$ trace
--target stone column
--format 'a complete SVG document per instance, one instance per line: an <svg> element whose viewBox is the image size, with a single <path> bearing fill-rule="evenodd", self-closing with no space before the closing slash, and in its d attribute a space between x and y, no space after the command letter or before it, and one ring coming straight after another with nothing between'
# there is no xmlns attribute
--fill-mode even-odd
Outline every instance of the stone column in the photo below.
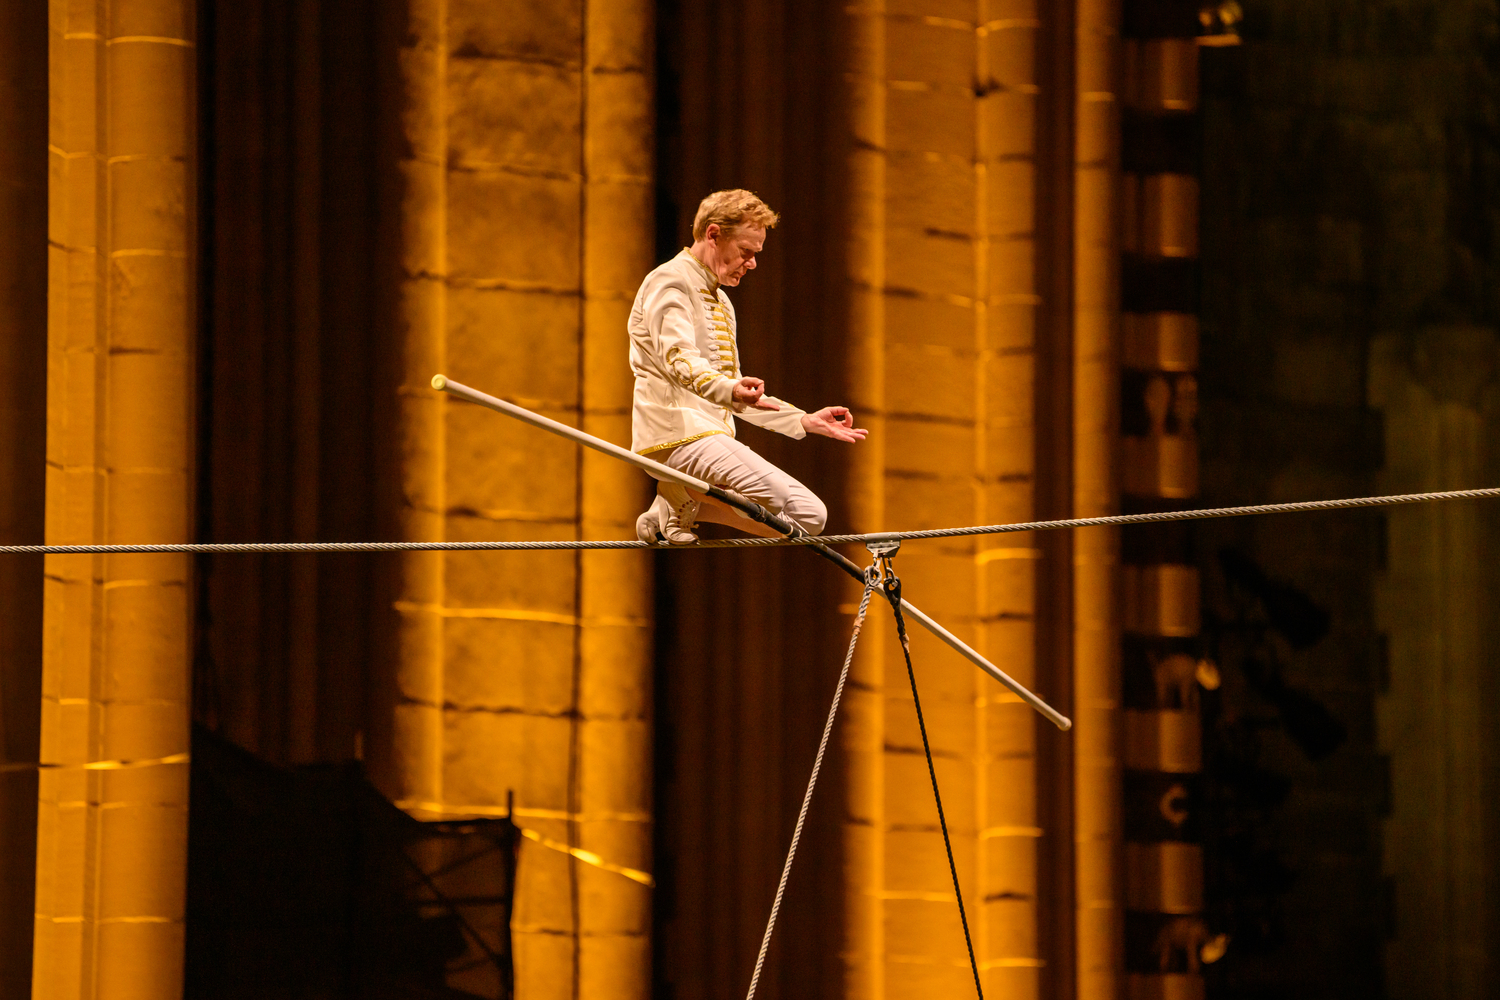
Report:
<svg viewBox="0 0 1500 1000"><path fill-rule="evenodd" d="M630 387L625 322L634 291L650 265L650 11L632 0L595 0L513 9L450 0L409 0L399 38L399 285L397 293L395 478L401 495L400 534L413 539L628 537L647 494L644 479L624 466L486 410L450 401L428 386L437 371L624 444L629 440ZM558 846L637 870L650 865L650 563L640 553L415 553L402 558L394 610L398 622L388 685L376 706L374 773L391 798L419 817L500 815L514 793L514 820ZM533 998L644 996L649 989L650 898L644 885L529 841L523 851L512 932L519 994ZM455 971L452 986L481 985Z"/></svg>
<svg viewBox="0 0 1500 1000"><path fill-rule="evenodd" d="M51 87L46 537L49 543L188 541L191 524L194 290L194 6L184 0L123 0L77 3L50 4ZM38 830L34 996L40 998L173 997L181 994L188 773L189 561L185 555L49 556L46 565L41 758L67 766L41 774ZM131 766L96 769L86 764L127 761Z"/></svg>
<svg viewBox="0 0 1500 1000"><path fill-rule="evenodd" d="M1128 511L1152 511L1192 506L1199 491L1197 421L1198 322L1197 318L1198 186L1193 136L1198 104L1197 13L1182 3L1168 16L1133 7L1123 48L1124 146L1122 214L1126 277L1123 292L1121 485ZM1220 957L1204 922L1204 861L1198 826L1202 731L1199 692L1202 685L1217 686L1217 671L1199 660L1199 578L1193 555L1191 525L1171 524L1130 529L1123 550L1124 884L1127 983L1129 997L1194 1000L1205 995L1201 966Z"/></svg>
<svg viewBox="0 0 1500 1000"><path fill-rule="evenodd" d="M1040 299L1036 271L1037 35L1040 5L980 3L971 21L937 5L849 7L852 152L848 163L853 249L850 254L852 404L873 434L856 459L853 486L859 526L909 528L1028 519L1034 511L1036 320ZM848 994L861 998L916 997L932 991L961 996L973 987L904 666L884 612L878 612L862 644L844 739L850 767L846 869ZM921 632L913 634L913 654L985 990L1007 996L1035 996L1038 986L1036 732L1029 709ZM1026 536L906 548L896 561L909 595L1024 683L1034 683L1037 550Z"/></svg>

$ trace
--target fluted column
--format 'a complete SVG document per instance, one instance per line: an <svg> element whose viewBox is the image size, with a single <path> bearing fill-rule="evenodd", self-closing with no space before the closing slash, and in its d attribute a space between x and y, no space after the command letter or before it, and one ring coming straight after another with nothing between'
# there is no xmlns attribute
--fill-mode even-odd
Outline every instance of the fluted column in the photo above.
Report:
<svg viewBox="0 0 1500 1000"><path fill-rule="evenodd" d="M563 3L526 10L435 0L409 0L400 27L396 174L400 196L395 456L403 537L448 539L628 537L646 496L646 482L630 468L488 411L447 400L428 386L437 371L624 444L629 440L630 383L625 322L635 289L650 266L650 10L627 0ZM641 554L536 553L408 554L401 561L393 612L397 623L387 682L376 707L374 771L388 795L419 817L499 815L514 792L515 820L550 840L634 869L650 869L650 564ZM644 996L649 988L650 892L635 881L528 842L522 856L512 932L519 994L531 998ZM479 990L481 972L454 967L449 983Z"/></svg>
<svg viewBox="0 0 1500 1000"><path fill-rule="evenodd" d="M398 269L395 295L396 435L395 477L399 491L398 530L402 537L418 539L444 538L446 438L441 397L428 385L432 375L446 370L448 175L448 0L409 0L399 27L399 158L395 165ZM393 679L373 722L372 773L392 799L418 814L443 812L443 754L445 553L413 552L399 555L395 642L389 653Z"/></svg>
<svg viewBox="0 0 1500 1000"><path fill-rule="evenodd" d="M190 532L193 398L194 6L186 0L118 0L78 3L50 4L51 127L46 539L51 543L187 541ZM38 830L34 996L38 998L173 997L181 993L187 811L188 700L190 623L187 557L171 555L50 556L46 563L42 759L71 766L41 774ZM85 769L87 762L138 761L125 769Z"/></svg>
<svg viewBox="0 0 1500 1000"><path fill-rule="evenodd" d="M626 362L626 327L635 292L653 262L652 4L647 0L586 0L583 8L581 325L578 403L582 428L621 445L630 440L633 376ZM578 555L574 750L576 819L570 841L618 864L651 869L652 574L650 558L634 552L586 552ZM570 860L579 893L579 995L603 998L645 998L650 992L651 897L647 889L616 874ZM580 452L577 534L586 538L628 538L652 488L636 470L594 451Z"/></svg>
<svg viewBox="0 0 1500 1000"><path fill-rule="evenodd" d="M1025 520L1037 514L1038 397L1040 321L1044 277L1038 275L1038 33L1046 4L986 1L977 4L975 81L974 122L974 244L973 325L974 379L973 506L952 511L952 523L991 523ZM977 872L968 894L978 933L976 944L985 989L994 997L1038 997L1043 960L1038 933L1038 844L1044 832L1038 810L1037 719L1033 711L969 666L949 657L950 668L965 671L975 728L973 750ZM1027 686L1037 687L1038 568L1043 554L1030 535L1013 535L979 541L965 555L976 599L978 648Z"/></svg>
<svg viewBox="0 0 1500 1000"><path fill-rule="evenodd" d="M1119 347L1119 225L1118 221L1119 153L1118 61L1120 12L1118 0L1079 0L1077 11L1075 214L1074 425L1074 517L1090 517L1117 513L1119 501L1117 478ZM1123 906L1121 882L1121 697L1118 612L1119 536L1116 530L1097 528L1074 532L1074 805L1077 995L1082 1000L1117 1000L1123 989Z"/></svg>
<svg viewBox="0 0 1500 1000"><path fill-rule="evenodd" d="M886 330L883 294L886 276L887 168L886 14L884 0L848 9L850 113L851 138L846 168L850 193L853 243L848 254L851 404L871 433L851 459L850 492L851 521L862 528L885 524L887 508L883 477L887 449ZM847 818L843 825L843 852L845 859L845 996L859 1000L883 1000L886 996L884 913L874 896L883 884L886 859L885 828L885 727L884 666L889 656L889 645L879 612L862 638L852 668L841 739L848 772ZM865 553L850 553L863 561Z"/></svg>
<svg viewBox="0 0 1500 1000"><path fill-rule="evenodd" d="M1197 105L1198 25L1193 4L1156 8L1130 7L1122 50L1123 144L1122 250L1126 273L1123 289L1121 489L1132 512L1190 506L1198 492L1197 437L1197 318L1198 190L1193 135ZM1124 749L1123 817L1127 992L1131 1000L1197 1000L1205 994L1201 966L1223 954L1203 920L1204 853L1198 840L1199 780L1202 764L1199 689L1217 684L1217 671L1198 660L1199 586L1191 525L1173 524L1132 529L1124 538L1122 578Z"/></svg>

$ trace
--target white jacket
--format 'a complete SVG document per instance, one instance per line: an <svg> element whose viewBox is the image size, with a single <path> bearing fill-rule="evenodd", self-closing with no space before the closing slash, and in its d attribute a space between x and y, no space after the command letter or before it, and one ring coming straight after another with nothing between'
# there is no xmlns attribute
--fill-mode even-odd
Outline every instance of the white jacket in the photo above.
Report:
<svg viewBox="0 0 1500 1000"><path fill-rule="evenodd" d="M714 434L735 435L734 416L799 440L807 434L800 420L805 411L772 396L761 397L781 406L776 412L735 406L731 391L741 377L734 310L714 275L686 249L654 270L644 279L629 317L630 361L635 376L632 449L641 455L668 449Z"/></svg>

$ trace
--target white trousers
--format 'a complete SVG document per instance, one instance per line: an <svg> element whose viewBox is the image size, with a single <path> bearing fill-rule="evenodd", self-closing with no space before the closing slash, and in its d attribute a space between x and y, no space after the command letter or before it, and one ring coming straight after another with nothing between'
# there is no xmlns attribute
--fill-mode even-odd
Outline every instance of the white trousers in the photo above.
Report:
<svg viewBox="0 0 1500 1000"><path fill-rule="evenodd" d="M827 507L811 490L737 440L725 434L714 434L680 446L658 459L668 466L714 485L730 489L792 521L811 534L820 534L827 520Z"/></svg>

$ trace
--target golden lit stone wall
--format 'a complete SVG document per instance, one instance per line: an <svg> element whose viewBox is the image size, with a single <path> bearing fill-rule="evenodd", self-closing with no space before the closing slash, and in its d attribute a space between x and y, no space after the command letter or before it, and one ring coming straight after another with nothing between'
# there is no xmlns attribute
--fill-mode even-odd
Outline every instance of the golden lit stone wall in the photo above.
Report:
<svg viewBox="0 0 1500 1000"><path fill-rule="evenodd" d="M51 84L46 539L50 543L187 541L190 533L193 399L194 4L181 0L50 3ZM69 768L41 773L38 833L34 990L37 998L174 997L181 992L188 771L181 761L119 770ZM48 556L45 581L42 759L74 765L107 760L150 761L188 751L189 559L174 555Z"/></svg>
<svg viewBox="0 0 1500 1000"><path fill-rule="evenodd" d="M650 266L651 170L650 9L626 0L514 7L462 0L411 0L400 34L400 285L397 296L397 437L403 537L426 539L630 537L647 488L639 473L497 414L447 400L428 386L437 371L620 443L628 442L630 384L625 326L634 290ZM650 563L638 553L525 553L426 553L403 556L396 604L396 667L387 703L388 743L372 747L374 772L389 795L421 817L504 814L512 792L518 824L631 869L650 869ZM650 896L643 885L528 842L523 851L513 930L519 995L528 998L644 996L648 988Z"/></svg>
<svg viewBox="0 0 1500 1000"><path fill-rule="evenodd" d="M859 528L918 528L1029 519L1035 509L1036 258L1037 4L1023 1L969 4L890 2L848 8L851 49L851 355L853 406L873 435L857 458L852 486ZM959 996L973 988L904 666L881 611L862 644L845 736L850 771L846 852L848 996L893 999L939 992ZM913 637L914 659L985 990L1007 997L1036 996L1039 988L1037 815L1035 720L1016 699L919 630ZM909 545L896 561L910 597L1025 684L1034 683L1037 550L1027 535Z"/></svg>

